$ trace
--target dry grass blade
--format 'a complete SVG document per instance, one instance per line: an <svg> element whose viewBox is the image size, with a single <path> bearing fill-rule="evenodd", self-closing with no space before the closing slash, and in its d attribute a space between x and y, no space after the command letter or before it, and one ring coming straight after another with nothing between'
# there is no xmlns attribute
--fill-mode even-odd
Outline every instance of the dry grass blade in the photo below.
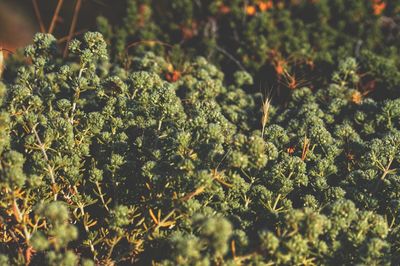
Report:
<svg viewBox="0 0 400 266"><path fill-rule="evenodd" d="M65 0L58 0L58 3L53 16L48 32L48 33L52 34L55 28L56 23L58 16L59 13L63 4L63 1Z"/></svg>
<svg viewBox="0 0 400 266"><path fill-rule="evenodd" d="M38 4L37 5L37 0L32 0L32 2L35 14L39 23L40 31L43 33L47 32L46 31L41 15Z"/></svg>
<svg viewBox="0 0 400 266"><path fill-rule="evenodd" d="M155 224L159 224L159 221L152 210L153 209L149 209L149 213Z"/></svg>
<svg viewBox="0 0 400 266"><path fill-rule="evenodd" d="M262 135L261 133L262 138L264 137L264 133L267 122L268 124L269 117L269 113L271 105L271 98L267 96L263 102L262 107L262 116L261 120L262 128Z"/></svg>
<svg viewBox="0 0 400 266"><path fill-rule="evenodd" d="M66 57L68 53L68 43L70 42L74 35L77 23L78 17L82 2L82 0L76 0L76 4L74 10L74 12L70 28L68 35L67 42L64 51L63 56Z"/></svg>
<svg viewBox="0 0 400 266"><path fill-rule="evenodd" d="M309 150L310 144L310 139L306 138L308 137L306 135L304 138L303 148L302 149L302 154L301 159L303 162L306 158L307 154Z"/></svg>

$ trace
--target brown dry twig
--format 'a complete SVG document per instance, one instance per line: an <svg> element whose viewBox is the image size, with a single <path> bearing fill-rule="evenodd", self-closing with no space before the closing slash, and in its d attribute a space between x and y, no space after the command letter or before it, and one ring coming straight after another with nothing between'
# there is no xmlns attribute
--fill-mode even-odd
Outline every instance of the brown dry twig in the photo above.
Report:
<svg viewBox="0 0 400 266"><path fill-rule="evenodd" d="M47 32L46 31L41 15L40 10L38 5L37 0L32 0L32 2L35 14L39 24L40 30L43 33Z"/></svg>
<svg viewBox="0 0 400 266"><path fill-rule="evenodd" d="M48 33L52 34L55 28L56 22L64 0L58 0L58 4L57 5L52 19L51 22L48 32Z"/></svg>
<svg viewBox="0 0 400 266"><path fill-rule="evenodd" d="M57 40L57 43L60 44L68 41L69 35L62 37ZM72 37L75 37L84 33L87 32L87 29L85 29L75 32L74 33Z"/></svg>
<svg viewBox="0 0 400 266"><path fill-rule="evenodd" d="M63 56L66 57L68 53L68 43L70 42L74 35L77 23L79 12L82 4L82 0L76 0L76 2L75 6L72 20L69 32L68 34L67 43L64 50Z"/></svg>

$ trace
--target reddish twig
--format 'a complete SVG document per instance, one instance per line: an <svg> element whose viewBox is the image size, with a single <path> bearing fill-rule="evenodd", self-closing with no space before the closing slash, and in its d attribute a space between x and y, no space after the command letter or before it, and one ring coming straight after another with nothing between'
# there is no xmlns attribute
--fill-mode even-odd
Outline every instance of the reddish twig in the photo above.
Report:
<svg viewBox="0 0 400 266"><path fill-rule="evenodd" d="M48 32L48 33L52 34L54 30L58 16L59 13L63 4L63 1L65 0L58 0L58 3L53 16Z"/></svg>
<svg viewBox="0 0 400 266"><path fill-rule="evenodd" d="M46 31L40 12L39 7L37 3L37 0L32 0L32 2L35 14L39 23L40 29L40 30L42 33L46 32Z"/></svg>
<svg viewBox="0 0 400 266"><path fill-rule="evenodd" d="M64 42L68 41L69 35L62 37L57 40L57 43L60 44ZM88 30L86 29L81 30L76 32L75 31L72 37L75 37L82 34Z"/></svg>
<svg viewBox="0 0 400 266"><path fill-rule="evenodd" d="M82 1L83 0L76 0L76 3L72 20L70 28L68 35L67 42L66 46L64 50L63 56L66 57L68 53L68 42L70 42L73 37L77 23L78 17L79 12L81 7Z"/></svg>

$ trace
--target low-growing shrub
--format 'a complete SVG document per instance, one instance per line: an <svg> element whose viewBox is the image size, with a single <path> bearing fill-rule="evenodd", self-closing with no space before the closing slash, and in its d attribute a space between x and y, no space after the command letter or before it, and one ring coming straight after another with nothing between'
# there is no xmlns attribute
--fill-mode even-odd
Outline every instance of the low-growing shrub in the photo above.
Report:
<svg viewBox="0 0 400 266"><path fill-rule="evenodd" d="M162 74L169 67L167 61L150 53L133 59L130 70L109 62L106 44L100 33L87 32L82 39L71 41L69 58L61 59L55 45L55 38L47 34L37 34L32 45L24 50L32 63L20 65L15 80L1 82L1 144L0 148L1 224L1 264L91 265L96 264L219 265L358 264L373 265L392 264L400 259L399 195L400 191L397 169L400 161L400 108L398 99L374 100L361 94L358 88L358 63L353 57L343 61L332 77L328 87L314 92L307 88L294 89L287 106L276 106L260 94L245 93L241 87L253 82L251 76L244 72L235 72L235 82L226 85L223 73L201 56L183 63L185 71L176 82L168 82Z"/></svg>
<svg viewBox="0 0 400 266"><path fill-rule="evenodd" d="M105 17L98 18L98 32L90 31L69 42L67 53L62 53L53 35L38 33L25 51L25 57L17 53L7 60L0 85L0 265L397 265L400 260L400 93L397 13L400 7L395 1L185 1L127 1L127 15L113 26ZM263 87L267 84L274 84L270 93Z"/></svg>

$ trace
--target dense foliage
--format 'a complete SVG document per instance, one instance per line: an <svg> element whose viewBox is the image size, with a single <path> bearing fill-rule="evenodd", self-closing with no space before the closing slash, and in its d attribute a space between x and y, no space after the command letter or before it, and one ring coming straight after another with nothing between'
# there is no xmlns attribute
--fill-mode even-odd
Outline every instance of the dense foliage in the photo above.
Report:
<svg viewBox="0 0 400 266"><path fill-rule="evenodd" d="M247 71L254 77L256 86L252 88L252 92L259 92L261 87L272 87L279 90L280 95L287 96L287 88L292 89L307 86L313 89L328 85L330 77L335 70L340 60L351 55L361 61L368 56L361 52L367 50L379 56L392 60L394 64L399 65L400 19L400 1L364 0L345 1L341 0L222 0L191 1L183 0L174 1L164 0L127 0L127 16L117 25L110 25L104 17L98 18L99 29L113 49L112 60L129 65L131 60L126 57L126 53L139 53L145 51L152 51L170 60L174 66L171 70L179 73L186 70L181 66L182 57L191 58L195 55L202 55L222 69L227 79L233 81L232 74L237 70ZM399 85L399 75L385 70L379 74ZM364 73L375 72L380 68L373 64L365 64L361 68ZM380 88L385 88L386 84L375 84Z"/></svg>
<svg viewBox="0 0 400 266"><path fill-rule="evenodd" d="M375 2L357 1L343 13L344 1L312 1L285 6L283 1L274 2L267 8L254 1L255 10L244 8L240 0L228 5L213 0L202 9L193 8L199 1L171 1L163 10L175 19L168 23L152 12L148 5L130 1L128 14L120 26L111 27L104 18L99 18L100 32L89 32L69 43L69 56L62 58L54 37L48 34L37 34L32 44L25 49L26 60L10 60L0 87L0 265L256 265L396 265L400 259L400 177L397 170L400 165L400 79L398 50L395 45L398 35L388 40L379 29L378 14L373 14ZM256 89L266 65L277 67L277 61L269 56L274 48L280 56L296 56L302 51L300 62L310 56L316 70L307 74L323 73L310 86L282 87L285 97L275 91L272 100ZM180 19L191 19L200 10L199 18L222 21L215 36L201 35L177 48L165 44L173 40ZM288 68L274 74L277 80L305 67L306 62L288 64ZM359 38L365 41L366 46L351 54ZM205 52L214 48L225 51L214 58ZM300 16L309 7L316 17ZM234 36L238 31L239 40L224 39L224 34ZM240 58L240 64L232 67L229 60ZM136 38L142 43L132 46L127 43ZM388 5L386 12L394 12L396 6ZM206 23L200 28L205 30L213 26ZM343 16L330 21L338 12ZM343 40L343 49L336 48ZM286 31L275 27L281 24Z"/></svg>

